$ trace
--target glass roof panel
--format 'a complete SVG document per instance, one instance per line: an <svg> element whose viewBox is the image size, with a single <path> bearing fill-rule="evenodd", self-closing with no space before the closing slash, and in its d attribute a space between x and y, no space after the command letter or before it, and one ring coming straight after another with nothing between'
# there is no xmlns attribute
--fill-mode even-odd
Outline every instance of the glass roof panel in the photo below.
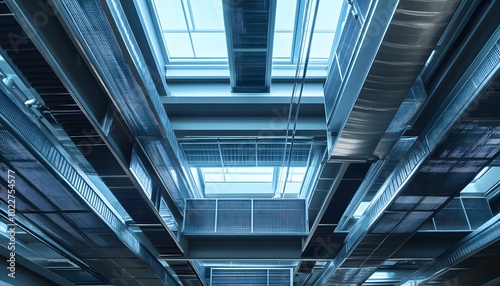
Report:
<svg viewBox="0 0 500 286"><path fill-rule="evenodd" d="M334 38L343 4L343 1L321 0L319 4L311 48L310 54L310 58L314 60L321 60L327 63L330 56Z"/></svg>
<svg viewBox="0 0 500 286"><path fill-rule="evenodd" d="M155 9L160 32L164 41L168 64L177 66L194 67L200 70L200 64L210 69L216 64L227 66L228 57L225 32L222 0L151 0L152 6ZM292 71L298 59L300 45L298 43L302 37L300 29L301 25L298 11L302 11L305 1L293 0L277 0L273 53L273 61L278 69L282 70L289 66ZM318 10L310 57L315 67L321 67L325 69L328 64L341 10L345 1L335 0L320 0ZM275 74L273 67L273 76L283 75L284 73Z"/></svg>
<svg viewBox="0 0 500 286"><path fill-rule="evenodd" d="M168 54L170 63L173 61L198 59L202 60L211 59L227 60L227 51L221 0L153 0L153 6L155 7L159 21L160 28L164 38L166 50Z"/></svg>
<svg viewBox="0 0 500 286"><path fill-rule="evenodd" d="M221 43L225 43L226 38L224 32L208 32L204 33L191 33L194 48L195 52L197 58L227 58L227 50L225 47L221 47Z"/></svg>
<svg viewBox="0 0 500 286"><path fill-rule="evenodd" d="M170 45L168 51L171 58L190 58L194 57L193 48L192 50L191 41L189 35L189 33L185 32L180 32L178 33L164 33L164 38L166 43L177 43L174 45Z"/></svg>
<svg viewBox="0 0 500 286"><path fill-rule="evenodd" d="M188 0L187 3L194 21L194 30L207 30L224 31L224 25L223 14L222 1L210 0Z"/></svg>
<svg viewBox="0 0 500 286"><path fill-rule="evenodd" d="M175 30L185 31L187 30L184 15L182 3L178 0L153 0L154 6L158 14L160 26L162 32Z"/></svg>
<svg viewBox="0 0 500 286"><path fill-rule="evenodd" d="M195 175L200 174L204 184L204 193L206 197L217 198L226 197L241 197L248 198L265 197L270 198L274 196L276 187L280 178L279 174L285 175L287 169L283 167L203 167L201 168L191 168L191 172ZM285 193L286 197L297 199L308 167L291 167L289 173Z"/></svg>

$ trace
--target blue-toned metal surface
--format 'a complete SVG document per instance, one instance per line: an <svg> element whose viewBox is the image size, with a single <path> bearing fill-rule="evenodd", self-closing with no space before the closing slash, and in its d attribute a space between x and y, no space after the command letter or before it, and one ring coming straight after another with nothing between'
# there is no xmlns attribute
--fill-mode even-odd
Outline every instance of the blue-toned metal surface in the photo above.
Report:
<svg viewBox="0 0 500 286"><path fill-rule="evenodd" d="M274 38L274 32L276 9L277 2L274 0L238 1L222 0L227 45L231 88L233 92L268 92L271 84L272 56L272 50Z"/></svg>
<svg viewBox="0 0 500 286"><path fill-rule="evenodd" d="M31 161L38 160L44 165L51 169L73 193L80 200L86 203L86 207L101 219L96 221L86 219L86 215L81 214L79 218L68 216L67 220L72 221L76 225L87 223L86 227L93 230L95 236L88 239L97 244L100 238L102 243L114 242L116 248L122 243L146 265L167 285L174 282L161 265L148 250L144 247L119 218L105 203L100 196L91 180L77 167L72 162L71 158L32 122L26 116L10 99L8 95L10 92L2 82L0 86L0 119L10 132L15 132L18 138L17 147L13 145L13 136L9 133L4 134L1 143L6 144L12 141L11 145L3 146L20 150L19 154L26 154L23 156L29 156ZM64 228L63 223L68 223L65 219L61 219L60 214L54 213L45 216L30 213L29 218L36 222L47 222L39 224L46 226L48 231L54 235L58 235L50 226L55 224ZM67 189L56 188L50 196L63 197ZM75 229L72 240L80 236ZM66 231L74 228L69 224L66 228ZM97 229L107 232L98 234ZM22 160L21 156L12 160ZM34 153L34 158L29 152ZM21 142L28 147L22 146Z"/></svg>
<svg viewBox="0 0 500 286"><path fill-rule="evenodd" d="M415 284L412 285L419 285L438 276L446 270L473 255L486 247L500 240L500 215L496 215L481 227L470 234L455 245L449 250L435 260L432 265L419 271L407 279Z"/></svg>
<svg viewBox="0 0 500 286"><path fill-rule="evenodd" d="M211 268L210 281L210 286L249 285L276 286L291 286L293 278L291 269L273 268L266 269L262 268L256 268L252 269L248 268Z"/></svg>
<svg viewBox="0 0 500 286"><path fill-rule="evenodd" d="M358 74L356 78L352 77L346 81L362 82L362 87L358 94L345 94L345 96L357 96L356 100L348 117L344 121L338 137L332 151L331 159L340 160L368 160L375 155L380 158L385 157L390 148L383 151L379 149L379 154L374 154L377 147L386 134L388 127L394 128L390 123L402 125L399 129L403 129L406 123L405 116L394 117L401 106L411 87L431 53L456 9L460 1L454 0L441 2L415 1L399 1L394 14L383 15L380 11L372 17L387 17L389 22L386 33L381 32L387 27L379 23L377 36L383 33L383 39L370 66L366 79ZM368 41L373 30L369 30L364 39ZM406 116L411 116L416 110ZM383 1L379 1L376 7Z"/></svg>

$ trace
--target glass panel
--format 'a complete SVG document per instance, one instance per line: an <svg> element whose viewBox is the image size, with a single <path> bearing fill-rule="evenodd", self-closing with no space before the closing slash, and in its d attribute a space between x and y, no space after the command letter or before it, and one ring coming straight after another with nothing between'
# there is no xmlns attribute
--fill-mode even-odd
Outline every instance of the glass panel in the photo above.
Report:
<svg viewBox="0 0 500 286"><path fill-rule="evenodd" d="M170 58L190 58L194 57L189 36L187 32L185 33L164 33L164 36L168 52Z"/></svg>
<svg viewBox="0 0 500 286"><path fill-rule="evenodd" d="M288 31L292 32L294 28L295 21L296 15L296 1L292 4L292 0L277 0L277 7L275 23L275 31Z"/></svg>
<svg viewBox="0 0 500 286"><path fill-rule="evenodd" d="M225 39L225 32L209 32L205 33L191 33L196 56L196 58L227 58L227 49Z"/></svg>
<svg viewBox="0 0 500 286"><path fill-rule="evenodd" d="M338 21L342 7L344 1L332 0L321 0L318 8L317 17L315 25L315 31L323 31L321 30L335 31Z"/></svg>
<svg viewBox="0 0 500 286"><path fill-rule="evenodd" d="M191 0L189 1L195 26L194 27L195 30L211 30L224 31L223 11L222 6L222 0Z"/></svg>
<svg viewBox="0 0 500 286"><path fill-rule="evenodd" d="M186 31L186 23L182 6L181 2L178 0L153 0L155 9L156 9L160 23L161 29L162 31L173 30L177 30Z"/></svg>
<svg viewBox="0 0 500 286"><path fill-rule="evenodd" d="M274 60L285 59L290 59L292 51L293 33L291 32L276 32L274 38L273 54L273 58Z"/></svg>
<svg viewBox="0 0 500 286"><path fill-rule="evenodd" d="M274 168L270 167L245 167L241 168L201 168L205 182L219 182L223 183L236 182L243 183L241 182L256 183L271 183L273 180L273 176Z"/></svg>
<svg viewBox="0 0 500 286"><path fill-rule="evenodd" d="M310 56L311 59L329 59L335 33L331 32L324 33L320 33L316 32L318 33L314 33L311 47Z"/></svg>

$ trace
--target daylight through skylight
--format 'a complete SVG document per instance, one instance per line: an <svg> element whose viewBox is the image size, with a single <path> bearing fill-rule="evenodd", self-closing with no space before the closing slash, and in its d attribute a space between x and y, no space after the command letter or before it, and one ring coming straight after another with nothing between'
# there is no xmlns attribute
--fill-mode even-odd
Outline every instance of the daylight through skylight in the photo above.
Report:
<svg viewBox="0 0 500 286"><path fill-rule="evenodd" d="M153 6L157 13L159 28L162 35L168 57L168 62L175 63L195 64L216 62L227 63L228 58L224 22L222 0L152 0ZM296 64L300 48L302 11L305 5L305 0L277 0L273 53L273 62L279 64ZM343 1L337 0L320 0L312 43L310 57L313 63L326 65L330 57L332 46Z"/></svg>

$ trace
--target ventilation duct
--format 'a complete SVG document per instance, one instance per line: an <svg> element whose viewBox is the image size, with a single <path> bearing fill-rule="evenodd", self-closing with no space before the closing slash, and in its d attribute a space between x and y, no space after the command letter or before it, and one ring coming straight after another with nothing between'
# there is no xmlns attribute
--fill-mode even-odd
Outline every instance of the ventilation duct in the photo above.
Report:
<svg viewBox="0 0 500 286"><path fill-rule="evenodd" d="M54 3L60 12L63 23L69 27L69 31L82 45L82 52L106 87L110 97L124 119L133 134L138 140L161 181L182 210L184 198L200 196L191 174L187 171L185 159L152 79L123 11L119 1L109 1L105 3L92 0L84 1L67 1ZM91 20L88 15L93 15Z"/></svg>
<svg viewBox="0 0 500 286"><path fill-rule="evenodd" d="M224 19L227 43L230 74L230 83L233 92L266 92L270 91L272 63L272 58L276 5L276 0L255 0L251 1L229 0L223 0Z"/></svg>
<svg viewBox="0 0 500 286"><path fill-rule="evenodd" d="M4 84L0 82L0 134L1 156L24 177L16 179L16 208L35 225L42 226L44 233L62 246L79 255L83 262L92 267L108 280L117 279L117 268L128 269L121 259L125 255L130 257L130 261L136 265L138 272L135 278L140 279L144 278L167 284L176 284L162 266L127 227L102 198L94 183L76 167L69 156L61 147L53 143L42 130L28 119L25 114L10 99L9 91ZM123 278L119 285L126 285L133 277L129 275ZM16 131L16 136L8 130ZM97 262L96 257L104 258ZM44 190L40 191L41 186Z"/></svg>
<svg viewBox="0 0 500 286"><path fill-rule="evenodd" d="M394 133L395 124L399 125L398 129L404 128L409 117L416 112L423 100L421 93L408 92L435 46L460 2L455 0L438 2L420 1L380 1L375 4L371 15L361 28L352 15L347 16L346 27L353 30L353 35L363 34L356 46L348 39L340 42L336 53L339 63L338 67L333 66L325 84L325 101L327 112L328 127L332 135L330 139L331 160L363 160L375 160L385 156L397 139L391 137L385 132ZM343 57L354 60L345 68ZM402 105L406 96L408 103ZM373 35L374 30L380 31ZM354 87L361 86L360 90ZM382 139L389 142L381 142Z"/></svg>

